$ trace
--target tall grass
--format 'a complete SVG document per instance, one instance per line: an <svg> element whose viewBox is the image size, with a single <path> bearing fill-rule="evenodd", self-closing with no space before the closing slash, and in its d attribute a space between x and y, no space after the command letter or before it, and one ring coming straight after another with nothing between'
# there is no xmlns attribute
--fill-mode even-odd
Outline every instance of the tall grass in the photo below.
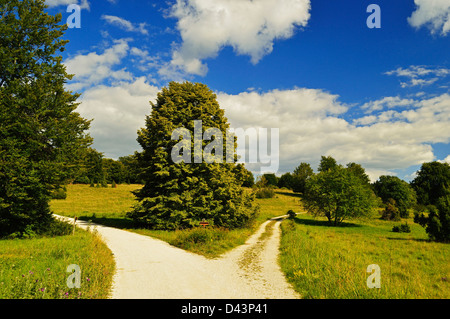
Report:
<svg viewBox="0 0 450 319"><path fill-rule="evenodd" d="M292 220L287 220L282 223L282 233L280 263L287 278L304 298L381 298L385 299L398 298L450 298L450 246L446 244L429 242L422 227L410 221L411 233L392 233L392 226L400 223L384 221L375 219L350 223L344 223L343 227L330 227L324 219L315 219L306 215L301 215ZM381 289L367 287L367 267L372 264L380 265L381 272Z"/></svg>
<svg viewBox="0 0 450 319"><path fill-rule="evenodd" d="M4 240L0 240L0 299L99 299L108 297L110 290L115 266L112 253L97 235L78 229L75 234L50 238L43 238ZM70 264L75 264L81 267L81 288L68 289L67 280L70 274L65 271Z"/></svg>

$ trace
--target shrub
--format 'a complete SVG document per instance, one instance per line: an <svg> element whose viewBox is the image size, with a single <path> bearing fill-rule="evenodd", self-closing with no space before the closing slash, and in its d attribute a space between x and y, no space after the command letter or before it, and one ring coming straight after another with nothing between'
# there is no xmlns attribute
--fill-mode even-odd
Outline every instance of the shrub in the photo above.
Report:
<svg viewBox="0 0 450 319"><path fill-rule="evenodd" d="M430 205L427 207L428 211L428 216L425 216L422 212L420 215L416 213L414 218L414 222L419 224L424 227L431 240L442 242L450 242L450 194L439 199L436 206Z"/></svg>
<svg viewBox="0 0 450 319"><path fill-rule="evenodd" d="M255 192L256 199L257 198L263 199L268 198L273 198L275 195L275 193L273 189L269 187L266 187L262 188L258 188Z"/></svg>
<svg viewBox="0 0 450 319"><path fill-rule="evenodd" d="M289 217L287 218L291 219L295 218L296 214L293 210L289 210L287 213L287 214Z"/></svg>
<svg viewBox="0 0 450 319"><path fill-rule="evenodd" d="M67 198L67 194L65 189L64 191L64 188L59 188L57 189L51 193L51 198L54 199L59 200L63 200Z"/></svg>
<svg viewBox="0 0 450 319"><path fill-rule="evenodd" d="M381 219L387 220L398 221L401 219L400 216L400 212L398 208L396 207L396 203L394 199L390 198L387 203L385 208L382 214Z"/></svg>
<svg viewBox="0 0 450 319"><path fill-rule="evenodd" d="M393 232L406 233L410 233L411 231L410 226L406 223L404 224L399 225L401 226L393 226L392 230Z"/></svg>
<svg viewBox="0 0 450 319"><path fill-rule="evenodd" d="M117 188L117 185L115 181L113 179L111 186L113 188Z"/></svg>

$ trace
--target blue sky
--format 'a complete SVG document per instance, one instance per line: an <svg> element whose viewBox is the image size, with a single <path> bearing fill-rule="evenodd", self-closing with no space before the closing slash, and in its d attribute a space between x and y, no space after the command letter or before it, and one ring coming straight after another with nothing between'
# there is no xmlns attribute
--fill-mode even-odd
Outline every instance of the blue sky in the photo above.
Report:
<svg viewBox="0 0 450 319"><path fill-rule="evenodd" d="M91 129L95 148L113 159L141 150L136 141L136 133L151 110L149 101L154 101L158 91L170 81L186 80L205 83L214 91L232 127L280 128L280 164L278 174L293 170L301 162L309 162L315 170L322 155L332 155L340 163L356 162L362 164L373 180L380 175L389 174L410 180L421 163L435 160L450 161L450 0L402 0L395 1L379 0L277 0L175 0L169 1L105 0L47 0L50 13L62 13L64 21L71 15L65 11L69 3L78 3L81 7L81 28L68 29L64 37L70 41L63 56L69 72L77 74L67 87L81 93L79 112L86 118L94 119ZM371 13L366 12L369 4L377 4L380 8L381 28L368 28L366 21Z"/></svg>

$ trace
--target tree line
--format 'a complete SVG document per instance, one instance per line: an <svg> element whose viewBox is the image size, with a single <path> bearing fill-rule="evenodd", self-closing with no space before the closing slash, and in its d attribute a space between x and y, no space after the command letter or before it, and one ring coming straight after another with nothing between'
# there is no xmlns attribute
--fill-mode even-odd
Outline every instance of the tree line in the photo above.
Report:
<svg viewBox="0 0 450 319"><path fill-rule="evenodd" d="M301 163L292 173L288 172L279 177L274 174L264 174L261 179L264 184L274 187L287 188L301 194L305 208L312 214L325 216L331 225L338 225L347 219L373 214L381 208L381 219L399 221L403 218L408 218L413 214L415 222L423 226L431 239L444 242L450 241L450 164L436 161L422 164L415 178L409 183L395 176L382 175L372 184L362 165L355 163L348 163L345 167L337 163L332 156L322 156L318 169L316 174L308 163Z"/></svg>

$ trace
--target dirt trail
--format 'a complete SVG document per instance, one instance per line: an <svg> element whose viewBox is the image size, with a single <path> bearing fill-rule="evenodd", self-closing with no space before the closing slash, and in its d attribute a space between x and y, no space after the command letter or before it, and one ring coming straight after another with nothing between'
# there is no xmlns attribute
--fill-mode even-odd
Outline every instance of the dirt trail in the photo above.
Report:
<svg viewBox="0 0 450 319"><path fill-rule="evenodd" d="M280 238L280 219L264 222L255 234L250 237L246 243L215 259L209 259L172 246L165 242L160 240L130 232L100 225L90 225L91 229L95 228L113 253L116 261L116 272L113 279L112 298L119 299L258 299L291 299L300 297L285 280L278 263L278 257ZM77 226L87 228L89 224L84 221L77 221ZM73 223L73 219L63 218Z"/></svg>

